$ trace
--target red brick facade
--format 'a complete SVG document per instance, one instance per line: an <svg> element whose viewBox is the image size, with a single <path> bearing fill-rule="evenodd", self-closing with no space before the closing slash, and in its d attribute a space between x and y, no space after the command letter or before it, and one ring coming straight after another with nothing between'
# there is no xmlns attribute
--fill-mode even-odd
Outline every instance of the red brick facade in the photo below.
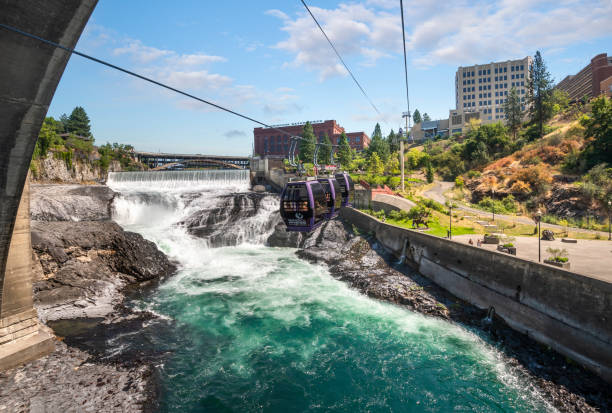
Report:
<svg viewBox="0 0 612 413"><path fill-rule="evenodd" d="M254 129L254 148L255 154L262 155L276 155L287 156L289 149L290 137L272 128L263 128L259 127ZM338 124L335 120L325 120L327 121L311 122L314 133L321 140L326 133L328 135L333 144L337 145L341 134L345 129ZM349 141L350 146L358 151L366 149L370 142L370 138L363 132L352 132L346 134ZM283 125L277 128L288 132L295 136L301 136L304 124Z"/></svg>

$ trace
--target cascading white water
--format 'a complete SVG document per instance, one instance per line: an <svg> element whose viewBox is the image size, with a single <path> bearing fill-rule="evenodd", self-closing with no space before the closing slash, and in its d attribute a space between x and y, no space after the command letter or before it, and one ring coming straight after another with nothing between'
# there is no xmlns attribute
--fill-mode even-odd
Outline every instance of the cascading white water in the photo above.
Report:
<svg viewBox="0 0 612 413"><path fill-rule="evenodd" d="M247 170L215 170L210 171L121 172L109 174L108 186L119 193L114 202L114 218L119 224L132 226L146 233L158 227L169 228L176 233L177 238L197 236L205 248L244 244L263 244L280 219L278 215L278 196L271 194L257 194L249 191L249 174Z"/></svg>
<svg viewBox="0 0 612 413"><path fill-rule="evenodd" d="M170 174L173 183L149 179L149 175L109 179L109 186L121 193L114 200L114 219L129 230L138 232L152 241L178 264L178 272L133 305L156 313L173 323L153 319L147 339L169 355L160 368L162 392L160 412L239 411L445 411L549 411L531 385L515 375L495 349L470 332L456 325L424 316L393 305L370 299L331 277L325 268L299 260L292 249L261 246L278 214L278 196L248 193L248 180L233 180L224 187L216 185L213 175L202 175L198 181L177 173Z"/></svg>

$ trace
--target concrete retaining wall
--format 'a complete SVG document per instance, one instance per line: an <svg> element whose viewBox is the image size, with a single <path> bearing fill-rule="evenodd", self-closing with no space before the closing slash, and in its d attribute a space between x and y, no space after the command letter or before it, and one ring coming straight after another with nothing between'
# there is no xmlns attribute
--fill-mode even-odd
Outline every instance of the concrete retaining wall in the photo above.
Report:
<svg viewBox="0 0 612 413"><path fill-rule="evenodd" d="M594 371L608 381L612 383L612 284L565 270L544 265L505 254L487 250L383 223L366 214L351 208L343 208L340 215L343 219L366 231L374 233L378 241L397 256L401 255L403 245L407 240L406 261L421 273L454 295L483 309L494 307L497 313L513 328L573 359Z"/></svg>

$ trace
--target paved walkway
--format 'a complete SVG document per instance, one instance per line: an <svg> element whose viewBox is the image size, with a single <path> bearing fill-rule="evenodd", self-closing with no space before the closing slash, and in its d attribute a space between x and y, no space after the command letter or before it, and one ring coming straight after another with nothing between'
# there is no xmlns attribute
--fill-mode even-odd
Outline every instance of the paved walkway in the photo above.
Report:
<svg viewBox="0 0 612 413"><path fill-rule="evenodd" d="M427 198L432 199L442 204L446 203L447 199L444 193L451 189L455 184L452 182L436 181L431 188L423 192L423 196ZM497 219L529 225L535 225L534 219L522 216L498 214L496 212L495 217ZM476 216L485 216L492 217L492 212L482 210L456 203L456 208L470 213ZM608 237L608 233L603 231L597 231L572 227L568 227L572 232L599 233L601 237L607 239ZM566 230L566 227L559 225L541 222L541 227L564 231Z"/></svg>
<svg viewBox="0 0 612 413"><path fill-rule="evenodd" d="M546 251L548 247L557 248L564 248L568 251L568 255L571 266L570 271L578 273L609 282L612 282L612 242L601 240L578 240L577 244L564 243L559 240L551 241L547 241L541 240L541 247L542 261L551 255ZM537 237L515 237L512 242L517 249L517 257L538 262L538 241ZM467 235L453 236L453 240L467 244L471 238L475 245L478 238L483 236L476 234ZM482 248L496 250L497 245L483 244Z"/></svg>

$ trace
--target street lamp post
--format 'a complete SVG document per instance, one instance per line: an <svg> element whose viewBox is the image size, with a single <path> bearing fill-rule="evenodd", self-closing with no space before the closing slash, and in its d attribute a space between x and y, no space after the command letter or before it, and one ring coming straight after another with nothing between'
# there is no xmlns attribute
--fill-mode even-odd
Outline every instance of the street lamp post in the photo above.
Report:
<svg viewBox="0 0 612 413"><path fill-rule="evenodd" d="M608 209L609 227L609 241L612 240L612 200L608 200Z"/></svg>
<svg viewBox="0 0 612 413"><path fill-rule="evenodd" d="M540 226L542 215L540 210L538 210L535 216L535 220L538 226L538 261L541 262L541 241L540 230Z"/></svg>
<svg viewBox="0 0 612 413"><path fill-rule="evenodd" d="M494 191L496 190L492 189L492 204L493 220L493 225L495 221L495 210L494 195Z"/></svg>
<svg viewBox="0 0 612 413"><path fill-rule="evenodd" d="M452 203L453 202L449 203L449 239L452 239Z"/></svg>

